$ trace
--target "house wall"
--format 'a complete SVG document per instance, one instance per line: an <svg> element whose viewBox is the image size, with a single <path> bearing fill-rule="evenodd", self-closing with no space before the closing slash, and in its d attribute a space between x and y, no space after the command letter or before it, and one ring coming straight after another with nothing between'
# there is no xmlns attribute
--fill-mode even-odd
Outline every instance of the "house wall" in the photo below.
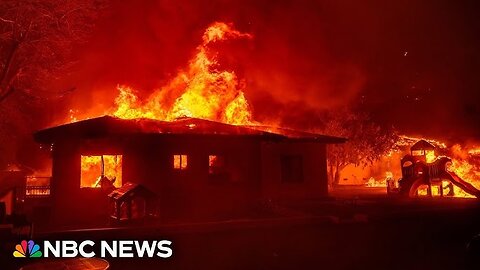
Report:
<svg viewBox="0 0 480 270"><path fill-rule="evenodd" d="M73 223L80 224L97 223L101 220L106 222L108 219L108 214L104 210L108 205L108 200L105 193L98 189L80 189L80 178L81 170L80 166L81 160L81 155L91 155L115 153L120 152L120 149L111 149L108 146L104 151L99 151L99 147L104 144L96 140L93 146L88 142L64 140L56 142L52 155L52 176L50 186L51 190L52 210L52 221L60 225Z"/></svg>
<svg viewBox="0 0 480 270"><path fill-rule="evenodd" d="M55 215L59 220L83 222L87 216L97 221L101 219L107 220L109 216L105 212L108 207L108 200L99 188L80 188L80 155L123 155L122 166L123 183L130 182L142 184L159 196L160 216L165 219L184 219L223 218L237 215L258 198L260 193L260 143L258 138L221 136L212 137L208 136L197 137L187 136L144 136L139 137L100 139L74 142L70 141L56 143L53 154L52 185L51 190L55 208ZM226 170L230 177L224 181L213 181L209 174L208 155L223 155L226 162ZM186 154L188 158L188 168L180 171L173 169L173 154Z"/></svg>
<svg viewBox="0 0 480 270"><path fill-rule="evenodd" d="M262 144L262 173L263 197L268 198L285 200L296 199L320 198L328 196L328 185L326 161L326 148L325 144L301 142L266 142ZM281 162L282 156L301 156L303 163L303 181L291 183L282 181L282 173Z"/></svg>
<svg viewBox="0 0 480 270"><path fill-rule="evenodd" d="M101 189L89 188L80 188L80 169L81 155L122 155L122 182L140 183L158 195L159 210L160 217L165 220L201 220L222 219L243 216L262 199L269 198L289 199L298 198L319 198L327 195L326 157L326 145L313 143L285 142L270 143L262 142L259 137L231 136L147 135L122 138L97 139L86 141L70 141L58 142L54 147L51 191L55 209L54 217L61 221L83 224L87 221L108 221L108 199ZM282 183L280 159L284 155L301 155L303 160L304 181L300 183ZM215 182L209 174L209 155L219 155L224 157L228 179ZM174 170L173 165L173 154L184 154L188 156L188 166L186 170Z"/></svg>
<svg viewBox="0 0 480 270"><path fill-rule="evenodd" d="M194 137L186 135L164 136L157 140L154 136L144 139L142 144L131 144L126 147L124 158L124 180L143 184L159 195L161 211L160 215L166 219L189 219L220 218L237 215L260 196L260 144L257 138L222 136L208 136ZM229 177L222 181L215 181L209 174L209 155L222 155L225 159L225 164ZM173 158L174 154L185 154L188 158L188 167L184 170L174 170L173 165Z"/></svg>

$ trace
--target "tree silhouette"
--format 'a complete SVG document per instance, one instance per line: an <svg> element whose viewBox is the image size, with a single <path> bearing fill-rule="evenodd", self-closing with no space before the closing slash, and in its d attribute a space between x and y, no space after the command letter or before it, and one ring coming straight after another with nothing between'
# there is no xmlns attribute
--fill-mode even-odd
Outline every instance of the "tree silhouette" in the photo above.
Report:
<svg viewBox="0 0 480 270"><path fill-rule="evenodd" d="M347 165L352 164L364 166L371 165L372 163L388 153L394 146L397 139L393 128L385 128L373 122L367 114L346 109L332 111L327 114L325 122L325 133L336 136L348 138L348 140L345 144L333 145L328 145L328 167L330 183L339 184L340 173Z"/></svg>
<svg viewBox="0 0 480 270"><path fill-rule="evenodd" d="M74 63L75 59L71 54L72 49L75 44L85 41L92 28L94 20L98 13L104 6L103 2L95 0L71 0L67 1L55 0L1 0L0 5L0 103L16 91L21 91L31 97L49 97L53 95L61 95L73 89L52 90L47 89L52 82L65 74Z"/></svg>
<svg viewBox="0 0 480 270"><path fill-rule="evenodd" d="M56 79L66 77L76 62L76 56L73 52L74 48L80 46L87 41L92 30L96 19L106 6L106 0L0 0L0 168L6 164L22 160L19 153L26 142L31 142L31 130L38 118L35 112L43 106L48 106L58 99L63 97L74 89L74 87L57 89Z"/></svg>

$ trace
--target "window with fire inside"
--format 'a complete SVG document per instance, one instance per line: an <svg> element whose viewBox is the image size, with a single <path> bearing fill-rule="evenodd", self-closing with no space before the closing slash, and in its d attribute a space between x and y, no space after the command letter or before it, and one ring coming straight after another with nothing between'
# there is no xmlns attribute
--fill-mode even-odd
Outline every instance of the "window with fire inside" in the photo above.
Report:
<svg viewBox="0 0 480 270"><path fill-rule="evenodd" d="M122 155L81 155L81 177L80 188L98 188L107 189L118 188L122 186Z"/></svg>
<svg viewBox="0 0 480 270"><path fill-rule="evenodd" d="M227 169L226 159L224 155L217 154L213 154L208 156L208 171L209 181L212 183L222 183L229 182L231 179L230 175Z"/></svg>
<svg viewBox="0 0 480 270"><path fill-rule="evenodd" d="M188 155L184 154L174 154L173 157L173 169L177 171L184 171L188 169Z"/></svg>

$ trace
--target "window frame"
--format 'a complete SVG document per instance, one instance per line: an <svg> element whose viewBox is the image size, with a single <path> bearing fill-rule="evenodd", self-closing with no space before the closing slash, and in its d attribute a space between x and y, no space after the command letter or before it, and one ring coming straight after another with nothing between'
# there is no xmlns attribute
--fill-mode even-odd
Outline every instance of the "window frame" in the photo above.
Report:
<svg viewBox="0 0 480 270"><path fill-rule="evenodd" d="M98 158L102 159L102 155L104 159L104 166L106 166L105 160L114 157L116 160L116 165L120 167L119 174L115 175L115 183L112 185L116 188L123 186L124 180L123 178L124 174L124 160L123 162L124 154L122 153L118 153L98 154L82 153L80 156L80 186L79 184L80 189L100 189L102 185L98 184L97 186L89 186L83 183L84 181L83 176L84 178L84 173L87 173L87 171L84 171L82 167L84 159L93 158ZM101 172L101 160L99 165L100 167L100 174ZM105 174L105 176L109 176Z"/></svg>
<svg viewBox="0 0 480 270"><path fill-rule="evenodd" d="M226 172L226 159L225 155L219 154L209 154L208 157L208 174L211 175L225 174ZM212 166L211 159L212 157L216 157L220 159L219 162L220 165ZM213 170L217 169L216 170L218 171L211 171Z"/></svg>
<svg viewBox="0 0 480 270"><path fill-rule="evenodd" d="M184 171L188 170L189 166L188 158L188 154L184 153L180 153L176 154L172 154L172 169L175 171ZM176 157L179 157L179 160L178 167L175 166L177 166L176 161ZM183 163L185 163L185 165L183 168Z"/></svg>

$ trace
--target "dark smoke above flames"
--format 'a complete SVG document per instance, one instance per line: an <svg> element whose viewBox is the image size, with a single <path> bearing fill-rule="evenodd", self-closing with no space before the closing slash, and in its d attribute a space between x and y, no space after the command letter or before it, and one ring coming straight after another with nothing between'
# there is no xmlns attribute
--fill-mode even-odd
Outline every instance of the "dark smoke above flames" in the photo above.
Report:
<svg viewBox="0 0 480 270"><path fill-rule="evenodd" d="M346 2L330 1L214 1L207 5L202 1L114 1L106 17L98 23L98 27L88 46L79 51L83 60L78 71L69 82L78 85L80 90L72 104L82 110L94 101L106 106L114 100L116 84L129 84L146 96L169 80L188 62L201 38L203 30L214 21L232 22L240 31L251 33L256 37L250 41L229 43L219 48L222 60L246 80L246 97L252 103L256 118L267 119L278 116L279 111L288 118L293 109L299 117L312 114L309 112L361 103L382 122L395 125L405 133L422 133L426 136L479 136L480 130L474 123L479 120L478 89L480 83L474 76L479 70L480 53L475 49L480 45L477 21L472 11L476 5L473 1L457 4L440 1L403 1L398 3L379 1ZM455 131L445 128L444 122L453 123ZM429 120L438 118L435 124Z"/></svg>
<svg viewBox="0 0 480 270"><path fill-rule="evenodd" d="M111 108L118 93L116 86L120 84L129 85L138 91L139 98L145 98L174 77L191 59L206 27L216 21L231 22L241 32L251 33L255 39L227 42L217 48L222 64L245 80L245 95L253 109L254 118L261 121L279 121L288 126L315 126L322 118L322 111L346 107L360 107L383 125L395 125L401 133L458 140L474 140L480 136L479 80L477 75L480 70L480 24L477 18L478 2L418 1L301 1L286 0L276 1L176 1L131 1L112 1L96 25L95 32L85 45L75 50L78 57L78 63L73 73L66 74L61 84L66 89L74 86L76 91L65 100L56 100L33 110L23 109L24 113L35 117L34 124L28 129L37 129L65 119L70 110L81 112ZM29 139L29 130L24 136Z"/></svg>

